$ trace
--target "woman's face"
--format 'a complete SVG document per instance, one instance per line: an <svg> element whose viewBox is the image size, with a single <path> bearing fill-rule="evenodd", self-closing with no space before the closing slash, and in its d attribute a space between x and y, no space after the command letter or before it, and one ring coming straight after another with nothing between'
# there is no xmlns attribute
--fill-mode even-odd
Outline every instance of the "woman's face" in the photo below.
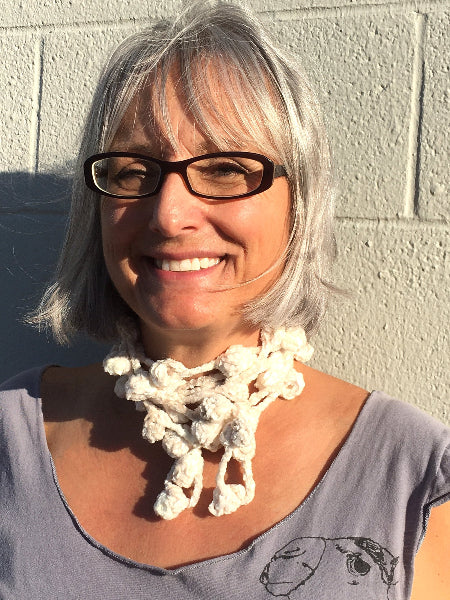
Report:
<svg viewBox="0 0 450 600"><path fill-rule="evenodd" d="M121 296L139 317L145 340L166 333L203 331L229 337L238 343L239 334L246 330L241 311L242 305L259 295L280 275L280 265L254 282L240 285L261 275L275 263L287 245L289 233L289 188L285 177L275 179L272 187L263 193L242 199L223 201L208 201L190 194L179 174L169 173L159 193L153 197L125 200L103 197L101 207L101 216L104 257L111 279ZM170 121L178 143L176 152L153 131L148 116L148 105L143 97L130 106L109 150L134 152L172 161L185 159L218 150L197 129L169 79L167 95ZM242 150L258 152L257 146Z"/></svg>

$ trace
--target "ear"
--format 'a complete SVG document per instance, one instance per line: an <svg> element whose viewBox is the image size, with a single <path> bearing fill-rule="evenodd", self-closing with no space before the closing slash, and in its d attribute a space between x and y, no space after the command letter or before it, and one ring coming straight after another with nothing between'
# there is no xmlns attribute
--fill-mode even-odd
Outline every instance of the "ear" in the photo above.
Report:
<svg viewBox="0 0 450 600"><path fill-rule="evenodd" d="M261 582L269 593L275 596L285 595L286 596L313 576L320 562L324 552L326 543L323 538L307 538L297 538L291 541L277 552L266 566L260 577Z"/></svg>

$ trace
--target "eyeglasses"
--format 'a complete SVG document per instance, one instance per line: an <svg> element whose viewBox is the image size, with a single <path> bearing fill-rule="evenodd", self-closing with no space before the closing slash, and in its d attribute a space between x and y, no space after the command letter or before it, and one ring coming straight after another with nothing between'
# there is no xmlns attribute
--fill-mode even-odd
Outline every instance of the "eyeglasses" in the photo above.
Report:
<svg viewBox="0 0 450 600"><path fill-rule="evenodd" d="M181 175L188 190L198 197L214 200L244 198L264 191L271 187L274 179L286 175L284 167L273 163L270 159L260 154L247 152L220 152L203 155L179 161L166 161L139 154L122 152L108 152L94 155L87 159L84 164L85 181L89 188L102 195L120 199L148 197L157 194L161 189L165 176L170 173L177 173Z"/></svg>

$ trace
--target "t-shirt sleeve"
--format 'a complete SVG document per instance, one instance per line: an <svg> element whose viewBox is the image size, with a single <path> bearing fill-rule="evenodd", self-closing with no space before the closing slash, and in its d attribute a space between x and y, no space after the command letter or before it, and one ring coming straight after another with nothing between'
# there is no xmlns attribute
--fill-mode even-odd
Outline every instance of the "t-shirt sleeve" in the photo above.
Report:
<svg viewBox="0 0 450 600"><path fill-rule="evenodd" d="M426 533L430 513L432 508L441 505L450 500L450 439L443 451L437 464L436 473L428 495L428 497L423 510L423 526L419 541L418 549L420 548Z"/></svg>
<svg viewBox="0 0 450 600"><path fill-rule="evenodd" d="M427 504L430 510L432 506L438 506L450 500L450 442L445 448L440 462L438 466L433 486L432 486Z"/></svg>

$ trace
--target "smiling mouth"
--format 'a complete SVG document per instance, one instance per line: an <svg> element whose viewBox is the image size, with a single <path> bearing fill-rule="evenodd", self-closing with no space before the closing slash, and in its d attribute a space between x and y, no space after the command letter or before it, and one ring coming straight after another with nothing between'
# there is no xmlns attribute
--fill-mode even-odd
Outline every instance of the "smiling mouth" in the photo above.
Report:
<svg viewBox="0 0 450 600"><path fill-rule="evenodd" d="M197 258L178 260L154 259L154 263L157 268L166 271L180 272L195 271L210 268L218 264L222 259L218 257L213 258Z"/></svg>

